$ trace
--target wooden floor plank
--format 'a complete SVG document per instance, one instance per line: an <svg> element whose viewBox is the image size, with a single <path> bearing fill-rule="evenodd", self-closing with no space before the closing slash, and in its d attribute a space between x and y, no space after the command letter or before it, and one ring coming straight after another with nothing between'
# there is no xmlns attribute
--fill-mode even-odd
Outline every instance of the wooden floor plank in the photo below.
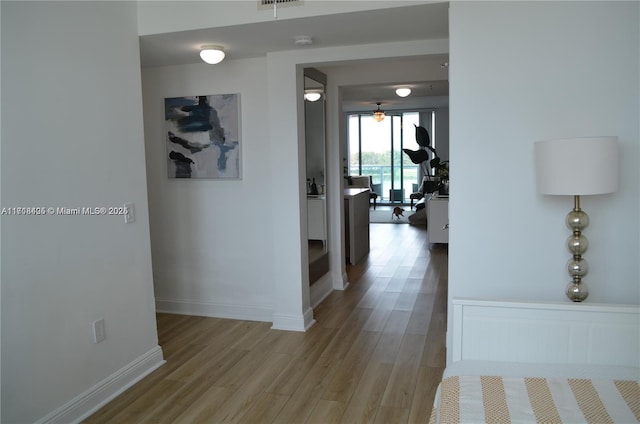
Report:
<svg viewBox="0 0 640 424"><path fill-rule="evenodd" d="M421 361L422 353L424 348L426 336L410 334L405 334L388 383L382 400L381 405L389 407L406 408L410 407L415 389L417 378L417 372Z"/></svg>
<svg viewBox="0 0 640 424"><path fill-rule="evenodd" d="M282 394L263 392L254 403L253 405L242 418L242 421L246 423L269 423L273 422L289 399L290 399L290 395L280 395Z"/></svg>
<svg viewBox="0 0 640 424"><path fill-rule="evenodd" d="M164 378L175 381L188 382L196 377L208 376L215 375L218 379L222 376L221 372L225 373L247 354L248 351L228 349L221 349L219 345L214 344L205 347L197 354L190 359L179 366Z"/></svg>
<svg viewBox="0 0 640 424"><path fill-rule="evenodd" d="M414 394L408 422L413 423L425 423L425 417L428 417L431 411L433 402L439 381L441 381L444 368L420 367L418 371L416 389Z"/></svg>
<svg viewBox="0 0 640 424"><path fill-rule="evenodd" d="M176 417L175 423L214 423L211 419L220 409L234 393L231 389L216 386L212 386L200 397L189 406L183 413Z"/></svg>
<svg viewBox="0 0 640 424"><path fill-rule="evenodd" d="M320 400L316 405L306 422L308 424L339 424L345 408L344 403L336 401Z"/></svg>
<svg viewBox="0 0 640 424"><path fill-rule="evenodd" d="M360 379L365 370L367 363L375 348L380 337L380 333L370 332L361 332L350 350L340 364L333 378L328 385L321 397L323 400L336 401L344 401L350 399L353 394Z"/></svg>
<svg viewBox="0 0 640 424"><path fill-rule="evenodd" d="M335 335L336 329L325 329L316 325L310 332L313 332L315 343L309 344L304 351L299 352L284 371L276 378L266 392L269 392L284 395L292 395L308 373L317 362L329 343Z"/></svg>
<svg viewBox="0 0 640 424"><path fill-rule="evenodd" d="M272 381L286 366L291 361L291 355L275 352L268 355L263 360L261 366L256 369L234 393L210 418L212 423L223 422L241 422L243 417L256 402Z"/></svg>
<svg viewBox="0 0 640 424"><path fill-rule="evenodd" d="M281 424L288 424L306 421L318 402L320 401L319 394L323 392L336 371L338 363L337 358L331 358L331 361L319 361L309 372L284 406L273 422Z"/></svg>
<svg viewBox="0 0 640 424"><path fill-rule="evenodd" d="M404 423L408 421L409 414L409 410L405 408L401 408L380 406L378 410L374 424Z"/></svg>
<svg viewBox="0 0 640 424"><path fill-rule="evenodd" d="M393 365L388 363L379 363L369 362L365 371L343 415L341 423L366 423L374 421L379 407L388 381L392 371Z"/></svg>
<svg viewBox="0 0 640 424"><path fill-rule="evenodd" d="M422 293L418 293L416 301L413 308L409 322L407 326L406 332L410 334L414 334L427 335L429 329L432 313L432 306L434 302L435 295L431 295Z"/></svg>
<svg viewBox="0 0 640 424"><path fill-rule="evenodd" d="M305 333L272 330L269 323L157 313L158 337L167 363L106 405L83 422L92 424L125 423L198 423L215 424L221 422L264 423L405 423L428 422L432 403L446 360L445 342L447 309L447 246L428 244L425 229L408 225L371 224L371 253L358 265L346 267L350 286L344 291L334 291L313 311L317 324Z"/></svg>
<svg viewBox="0 0 640 424"><path fill-rule="evenodd" d="M164 397L168 393L174 392L184 385L183 383L167 380L166 379L161 381L156 385L152 387L142 395L113 417L113 422L126 423L136 423L141 421L146 416L161 408L165 401Z"/></svg>

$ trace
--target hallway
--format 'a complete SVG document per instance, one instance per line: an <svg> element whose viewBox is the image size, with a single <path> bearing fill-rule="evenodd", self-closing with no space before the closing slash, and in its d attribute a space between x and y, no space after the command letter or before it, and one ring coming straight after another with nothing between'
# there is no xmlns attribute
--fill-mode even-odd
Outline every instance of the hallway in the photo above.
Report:
<svg viewBox="0 0 640 424"><path fill-rule="evenodd" d="M343 423L356 422L387 423L427 422L436 388L445 365L446 300L447 284L447 245L428 245L425 229L408 225L371 224L371 253L360 265L347 267L350 284L347 290L333 292L315 310L316 324L306 333L271 330L269 323L162 314L158 314L158 333L167 363L85 421L89 423L194 423L242 422L251 423Z"/></svg>

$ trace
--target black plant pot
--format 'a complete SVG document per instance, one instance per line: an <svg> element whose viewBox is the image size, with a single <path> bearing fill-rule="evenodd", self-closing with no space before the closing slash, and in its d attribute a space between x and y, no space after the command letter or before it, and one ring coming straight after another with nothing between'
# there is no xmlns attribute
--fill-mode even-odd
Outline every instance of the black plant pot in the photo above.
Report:
<svg viewBox="0 0 640 424"><path fill-rule="evenodd" d="M448 193L448 188L445 182L441 181L438 185L438 194L441 195L447 195Z"/></svg>

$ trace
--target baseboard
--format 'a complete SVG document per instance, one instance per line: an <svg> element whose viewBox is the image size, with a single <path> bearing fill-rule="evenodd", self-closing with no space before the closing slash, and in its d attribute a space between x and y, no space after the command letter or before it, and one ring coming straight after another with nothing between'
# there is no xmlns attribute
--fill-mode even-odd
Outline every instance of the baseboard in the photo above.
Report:
<svg viewBox="0 0 640 424"><path fill-rule="evenodd" d="M333 282L330 274L327 273L317 281L310 286L310 303L312 308L317 307L333 290Z"/></svg>
<svg viewBox="0 0 640 424"><path fill-rule="evenodd" d="M156 346L127 365L76 397L69 402L37 421L36 424L60 424L77 423L88 417L106 404L165 363L161 348Z"/></svg>
<svg viewBox="0 0 640 424"><path fill-rule="evenodd" d="M304 332L311 328L316 322L313 318L313 310L308 307L303 315L273 315L273 322L272 329L279 330L293 331Z"/></svg>
<svg viewBox="0 0 640 424"><path fill-rule="evenodd" d="M333 287L340 290L346 290L346 289L350 284L348 280L348 276L345 270L342 275L342 280L338 279L337 281L337 285Z"/></svg>
<svg viewBox="0 0 640 424"><path fill-rule="evenodd" d="M159 312L186 315L205 316L210 317L231 319L255 321L271 322L273 314L273 309L268 307L247 305L220 304L191 300L161 298L156 297L156 311Z"/></svg>

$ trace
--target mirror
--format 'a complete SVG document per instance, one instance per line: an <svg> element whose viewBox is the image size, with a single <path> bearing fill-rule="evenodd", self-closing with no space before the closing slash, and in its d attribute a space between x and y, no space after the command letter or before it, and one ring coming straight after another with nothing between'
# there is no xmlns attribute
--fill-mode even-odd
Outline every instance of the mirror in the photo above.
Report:
<svg viewBox="0 0 640 424"><path fill-rule="evenodd" d="M325 97L326 75L313 68L304 68L304 101L305 123L306 163L306 176L308 223L309 273L310 284L314 283L329 271L329 257L327 247L327 218L325 167L325 133Z"/></svg>

